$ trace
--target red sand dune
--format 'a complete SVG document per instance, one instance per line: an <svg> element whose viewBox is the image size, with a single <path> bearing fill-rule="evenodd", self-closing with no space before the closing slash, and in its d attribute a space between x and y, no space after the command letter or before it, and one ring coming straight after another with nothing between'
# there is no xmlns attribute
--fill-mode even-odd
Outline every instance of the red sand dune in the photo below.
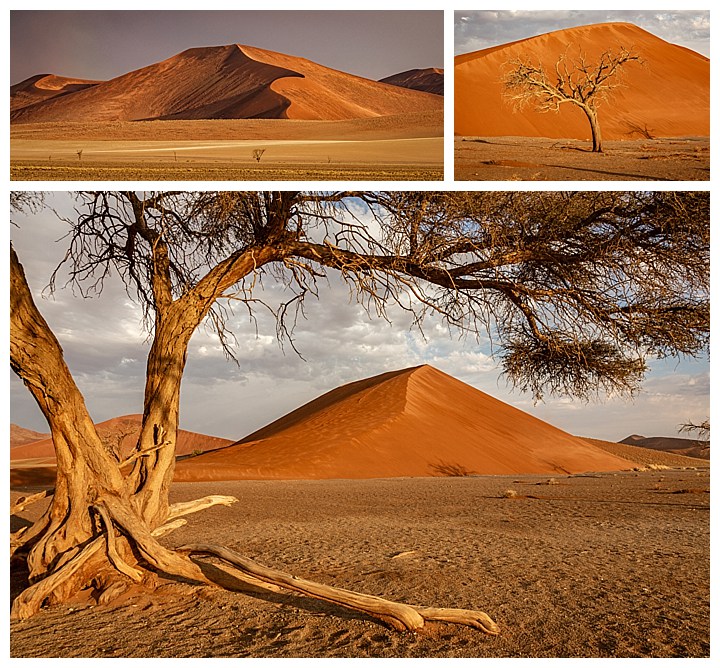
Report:
<svg viewBox="0 0 720 668"><path fill-rule="evenodd" d="M10 449L23 445L50 437L48 433L42 433L27 429L12 423L10 425Z"/></svg>
<svg viewBox="0 0 720 668"><path fill-rule="evenodd" d="M387 83L393 85L427 92L439 95L444 95L444 73L443 69L433 68L426 68L424 69L413 69L387 77L380 79L380 83Z"/></svg>
<svg viewBox="0 0 720 668"><path fill-rule="evenodd" d="M175 480L380 478L389 477L520 473L555 474L629 469L632 464L494 398L430 366L419 367L387 373L340 387L310 402L233 445L177 463Z"/></svg>
<svg viewBox="0 0 720 668"><path fill-rule="evenodd" d="M97 424L97 429L101 437L114 445L119 441L121 456L127 456L135 445L139 431L142 415L128 415L111 419ZM206 451L229 445L232 440L199 434L179 429L176 454L180 456L187 455L199 450ZM55 454L51 437L46 438L11 448L11 461L35 459L53 459Z"/></svg>
<svg viewBox="0 0 720 668"><path fill-rule="evenodd" d="M304 59L257 48L233 45L189 49L170 58L85 89L16 109L11 114L11 123L62 122L80 121L85 122L174 119L283 118L313 120L340 120L402 114L442 109L443 101L434 95L384 84L334 70Z"/></svg>
<svg viewBox="0 0 720 668"><path fill-rule="evenodd" d="M64 95L97 85L100 82L81 79L74 79L48 74L39 74L10 87L10 107L11 111L56 97Z"/></svg>
<svg viewBox="0 0 720 668"><path fill-rule="evenodd" d="M634 127L647 128L655 137L709 136L710 70L709 59L684 47L671 44L630 23L603 23L561 30L455 57L455 134L467 136L515 136L590 139L589 125L582 111L571 104L563 104L559 113L538 113L529 107L517 112L504 97L503 76L510 69L509 62L520 57L544 64L546 71L553 72L558 58L567 51L568 56L577 55L580 48L590 62L596 61L600 53L609 49L616 51L621 47L632 49L644 63L630 62L624 67L623 86L613 91L612 98L602 103L598 111L604 139L639 139Z"/></svg>

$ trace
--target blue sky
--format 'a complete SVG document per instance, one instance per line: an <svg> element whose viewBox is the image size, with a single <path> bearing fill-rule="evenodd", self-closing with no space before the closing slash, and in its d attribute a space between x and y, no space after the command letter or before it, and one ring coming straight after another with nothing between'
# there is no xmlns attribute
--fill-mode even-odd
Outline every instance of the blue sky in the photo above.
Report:
<svg viewBox="0 0 720 668"><path fill-rule="evenodd" d="M236 329L241 343L239 367L225 359L214 336L200 329L193 339L182 391L181 426L194 431L236 440L338 385L387 371L428 363L494 396L576 435L619 440L631 434L675 436L679 424L688 420L701 421L709 414L709 360L653 362L642 392L633 400L617 397L585 403L577 400L546 398L546 403L534 405L531 397L511 390L501 376L486 344L451 337L441 325L427 324L424 336L412 329L404 312L390 311L391 323L371 318L351 300L342 282L333 280L321 289L321 299L307 301L307 319L298 323L296 343L304 358L298 357L288 346L284 352L275 339L274 321L259 312L258 333L245 315L239 311ZM52 298L43 291L51 272L66 250L61 238L66 228L49 211L29 222L14 216L22 225L11 230L12 240L23 264L40 309L59 338L70 367L96 421L141 411L147 341L140 325L140 313L119 284L111 282L98 299L82 299L67 289L58 291ZM28 428L46 432L45 423L25 387L10 372L11 421ZM71 204L66 195L55 194L48 201L61 212L71 213Z"/></svg>

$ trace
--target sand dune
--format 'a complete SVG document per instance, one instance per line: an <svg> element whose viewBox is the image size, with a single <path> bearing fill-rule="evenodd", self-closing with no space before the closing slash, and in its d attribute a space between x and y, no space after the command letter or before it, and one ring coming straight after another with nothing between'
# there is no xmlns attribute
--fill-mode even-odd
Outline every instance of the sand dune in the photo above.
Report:
<svg viewBox="0 0 720 668"><path fill-rule="evenodd" d="M709 136L709 106L710 100L709 59L686 48L671 44L629 23L603 23L557 31L455 57L455 134L467 136L517 136L586 139L590 137L589 125L582 111L569 104L562 105L560 113L538 113L529 108L516 113L503 96L502 78L512 60L521 57L544 65L551 73L560 55L574 56L581 50L592 63L604 51L621 47L630 48L641 57L643 63L631 62L624 67L623 86L613 92L612 99L599 106L600 122L605 140L642 138L634 129L646 128L656 137Z"/></svg>
<svg viewBox="0 0 720 668"><path fill-rule="evenodd" d="M616 443L590 438L585 438L589 442L612 454L626 459L640 466L654 466L676 468L709 468L709 459L670 451L665 451L629 444L625 442Z"/></svg>
<svg viewBox="0 0 720 668"><path fill-rule="evenodd" d="M57 97L95 86L101 82L82 79L73 79L50 74L39 74L10 87L10 107L11 111Z"/></svg>
<svg viewBox="0 0 720 668"><path fill-rule="evenodd" d="M706 441L699 441L694 439L663 437L647 437L634 434L622 440L621 443L642 448L646 448L661 452L673 453L679 455L710 460L710 444Z"/></svg>
<svg viewBox="0 0 720 668"><path fill-rule="evenodd" d="M48 433L43 433L24 428L15 424L10 424L10 447L12 448L30 443L50 437Z"/></svg>
<svg viewBox="0 0 720 668"><path fill-rule="evenodd" d="M438 476L464 474L561 473L631 469L628 462L487 395L429 366L420 367L392 372L346 385L324 395L231 446L178 463L175 480L382 478L412 476Z"/></svg>
<svg viewBox="0 0 720 668"><path fill-rule="evenodd" d="M135 445L139 431L142 415L128 415L111 419L97 424L97 429L101 437L111 444L120 444L120 452L122 456L127 456ZM180 429L178 435L176 454L180 456L191 454L196 451L206 451L231 444L231 440L204 435ZM54 450L51 437L45 438L11 448L10 462L15 466L20 464L19 460L41 460L46 464L54 461Z"/></svg>
<svg viewBox="0 0 720 668"><path fill-rule="evenodd" d="M193 48L167 59L94 86L18 108L11 112L11 123L28 123L74 121L93 122L162 119L288 118L310 120L338 120L373 117L442 109L442 100L433 95L380 83L334 70L304 59L246 46L234 45ZM27 81L17 86L28 86Z"/></svg>
<svg viewBox="0 0 720 668"><path fill-rule="evenodd" d="M380 82L402 87L429 92L438 95L444 95L444 70L436 68L426 68L424 69L413 69L387 77L380 79Z"/></svg>

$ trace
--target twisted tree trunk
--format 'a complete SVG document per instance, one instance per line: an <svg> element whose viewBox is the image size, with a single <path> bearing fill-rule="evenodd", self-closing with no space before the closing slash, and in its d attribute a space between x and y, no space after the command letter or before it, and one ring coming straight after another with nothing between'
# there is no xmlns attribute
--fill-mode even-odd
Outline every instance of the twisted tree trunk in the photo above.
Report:
<svg viewBox="0 0 720 668"><path fill-rule="evenodd" d="M212 302L196 293L191 301L168 302L158 310L154 339L149 356L143 422L136 452L124 461L102 443L65 361L58 341L36 307L17 256L11 248L11 364L35 398L51 429L57 457L57 481L49 508L34 525L11 542L13 553L26 561L30 586L13 601L12 618L32 617L44 604L63 602L88 585L97 589L100 603L108 602L132 586L155 587L157 574L173 575L200 584L212 584L199 565L189 558L189 552L217 555L238 570L238 577L266 587L286 589L365 612L398 629L417 629L430 619L469 625L495 635L499 629L486 614L473 611L409 606L308 581L264 567L217 545L201 545L173 551L163 547L156 538L181 525L180 516L218 504L230 505L234 498L215 496L176 506L169 506L169 490L174 468L180 388L190 337Z"/></svg>

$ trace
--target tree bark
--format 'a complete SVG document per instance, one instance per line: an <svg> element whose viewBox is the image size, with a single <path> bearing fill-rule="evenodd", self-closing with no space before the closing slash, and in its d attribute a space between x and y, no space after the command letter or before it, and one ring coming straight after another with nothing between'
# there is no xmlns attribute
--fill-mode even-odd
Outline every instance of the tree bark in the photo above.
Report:
<svg viewBox="0 0 720 668"><path fill-rule="evenodd" d="M596 109L588 107L583 107L589 121L591 129L592 143L592 152L602 153L603 151L602 136Z"/></svg>

